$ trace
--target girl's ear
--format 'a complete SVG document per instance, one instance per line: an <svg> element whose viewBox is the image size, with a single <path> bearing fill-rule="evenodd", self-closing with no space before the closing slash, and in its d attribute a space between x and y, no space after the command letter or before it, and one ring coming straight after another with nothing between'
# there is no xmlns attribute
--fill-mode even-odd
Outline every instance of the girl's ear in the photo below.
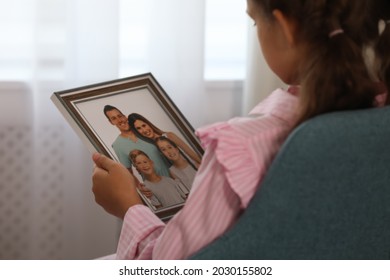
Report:
<svg viewBox="0 0 390 280"><path fill-rule="evenodd" d="M297 25L295 21L290 18L286 17L284 13L278 9L274 9L276 10L273 10L273 14L276 20L279 24L288 44L291 46L295 44L296 42L296 36L295 36Z"/></svg>

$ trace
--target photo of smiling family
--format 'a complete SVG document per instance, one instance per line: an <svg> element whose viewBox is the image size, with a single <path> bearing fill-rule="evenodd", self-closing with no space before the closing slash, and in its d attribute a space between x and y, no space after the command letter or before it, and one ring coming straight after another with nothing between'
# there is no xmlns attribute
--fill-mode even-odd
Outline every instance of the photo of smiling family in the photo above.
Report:
<svg viewBox="0 0 390 280"><path fill-rule="evenodd" d="M54 93L52 99L62 113L89 148L91 152L98 151L123 164L135 178L139 192L145 204L162 219L167 219L179 210L183 205L191 189L192 183L200 163L203 151L192 127L173 103L152 75L150 73L127 78Z"/></svg>

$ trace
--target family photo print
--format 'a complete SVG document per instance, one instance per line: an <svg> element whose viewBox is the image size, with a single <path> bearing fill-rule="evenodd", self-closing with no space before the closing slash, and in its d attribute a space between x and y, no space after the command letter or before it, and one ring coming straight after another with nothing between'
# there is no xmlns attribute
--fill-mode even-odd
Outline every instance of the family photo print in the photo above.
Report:
<svg viewBox="0 0 390 280"><path fill-rule="evenodd" d="M166 220L182 208L190 191L194 177L201 160L203 150L193 128L150 72L139 75L62 91L54 92L51 98L54 103L91 152L99 152L123 164L136 178L139 193L147 206L162 220Z"/></svg>

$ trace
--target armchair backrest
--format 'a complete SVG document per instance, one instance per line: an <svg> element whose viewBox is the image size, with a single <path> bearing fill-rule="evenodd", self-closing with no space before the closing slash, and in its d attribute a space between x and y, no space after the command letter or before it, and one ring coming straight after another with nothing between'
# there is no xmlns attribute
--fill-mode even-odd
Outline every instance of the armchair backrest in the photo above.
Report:
<svg viewBox="0 0 390 280"><path fill-rule="evenodd" d="M259 189L246 210L231 230L192 257L192 259L390 259L390 107L325 114L305 122L294 131L287 140L276 157Z"/></svg>

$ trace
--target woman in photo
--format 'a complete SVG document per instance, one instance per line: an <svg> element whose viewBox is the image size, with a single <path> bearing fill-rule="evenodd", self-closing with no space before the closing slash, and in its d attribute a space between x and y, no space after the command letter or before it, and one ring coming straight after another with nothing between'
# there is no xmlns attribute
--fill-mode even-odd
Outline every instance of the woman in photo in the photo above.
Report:
<svg viewBox="0 0 390 280"><path fill-rule="evenodd" d="M179 147L193 162L196 168L198 168L201 161L201 157L187 144L179 137L175 133L171 132L165 132L158 128L147 119L141 115L136 113L133 113L128 116L128 120L130 127L135 133L141 137L148 139L154 143L155 139L159 137L163 136L169 139L175 143L177 147Z"/></svg>

